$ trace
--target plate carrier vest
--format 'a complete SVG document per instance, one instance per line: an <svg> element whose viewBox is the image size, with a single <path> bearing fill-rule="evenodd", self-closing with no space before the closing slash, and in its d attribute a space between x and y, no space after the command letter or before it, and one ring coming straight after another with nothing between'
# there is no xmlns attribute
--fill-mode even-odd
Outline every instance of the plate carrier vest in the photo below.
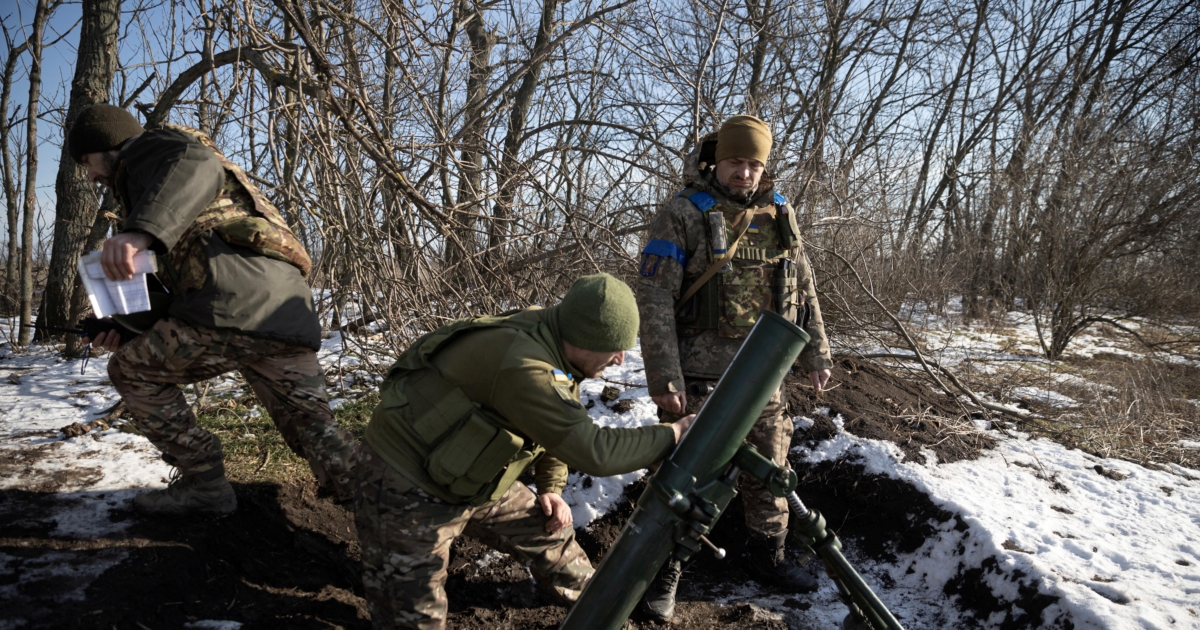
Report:
<svg viewBox="0 0 1200 630"><path fill-rule="evenodd" d="M678 305L676 318L679 335L695 335L704 330L717 330L719 336L725 338L744 338L758 318L759 311L766 309L771 310L794 322L804 302L799 290L798 268L792 259L799 244L799 232L793 214L789 211L786 198L775 191L772 206L754 208L755 215L771 214L775 220L761 225L754 222L743 236L732 258L697 291L685 304ZM720 204L711 194L691 188L686 188L675 195L685 198L705 216L704 223L708 239L710 262L726 255L728 247L715 250L713 211L719 213L728 239L735 237L731 216L735 218L742 212L742 208ZM684 287L689 287L699 276L685 276Z"/></svg>
<svg viewBox="0 0 1200 630"><path fill-rule="evenodd" d="M512 328L537 337L538 322L511 321L510 316L517 312L461 320L421 337L393 364L380 390L381 398L368 429L398 434L422 459L423 468L440 490L439 497L452 502L479 506L500 498L526 469L544 453L544 449L513 428L501 415L474 402L459 388L447 381L432 365L432 359L445 345L467 333L494 327Z"/></svg>

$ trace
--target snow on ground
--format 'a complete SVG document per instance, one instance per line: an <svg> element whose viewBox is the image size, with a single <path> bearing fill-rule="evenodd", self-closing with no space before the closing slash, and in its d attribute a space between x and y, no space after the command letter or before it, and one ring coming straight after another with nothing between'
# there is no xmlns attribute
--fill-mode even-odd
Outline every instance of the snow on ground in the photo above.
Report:
<svg viewBox="0 0 1200 630"><path fill-rule="evenodd" d="M28 493L41 504L37 516L18 521L6 513L13 502L0 503L0 517L5 523L6 537L29 531L47 532L56 538L83 539L103 538L126 529L128 522L109 519L112 509L125 507L133 495L145 489L165 486L170 470L147 439L114 429L66 439L57 430L74 422L87 422L94 413L113 405L118 399L107 380L106 359L92 359L82 375L79 360L65 361L44 348L22 356L7 356L0 363L0 491ZM19 581L25 584L44 582L63 592L64 599L81 600L88 585L127 556L117 547L83 557L70 551L53 551L31 559L0 553L0 602L16 596ZM20 627L24 621L0 617L0 628ZM0 347L0 355L8 354L7 347Z"/></svg>
<svg viewBox="0 0 1200 630"><path fill-rule="evenodd" d="M866 574L886 573L895 585L884 593L884 601L901 603L892 610L903 616L905 603L940 592L962 569L982 566L986 559L997 560L995 571L985 571L985 580L999 600L1018 601L1018 587L1035 587L1039 593L1060 598L1042 613L1042 626L1083 629L1200 628L1200 517L1194 507L1200 503L1200 472L1176 467L1170 472L1152 470L1122 461L1104 460L1047 440L990 432L1000 443L977 460L931 465L903 461L903 455L893 443L861 439L844 432L811 450L796 448L794 460L811 463L839 460L861 463L868 473L887 475L914 485L944 509L957 515L967 528L959 530L953 520L939 526L941 533L917 551L886 567L865 563Z"/></svg>
<svg viewBox="0 0 1200 630"><path fill-rule="evenodd" d="M633 428L657 423L656 407L650 399L645 384L644 366L639 348L626 353L626 359L622 365L608 368L603 375L603 379L589 379L581 385L581 399L585 405L592 404L588 414L601 426L620 428ZM584 527L610 510L621 497L625 487L641 478L646 471L640 470L621 475L599 478L574 472L569 475L563 498L571 506L575 528ZM605 386L613 386L622 391L619 400L632 402L633 406L627 413L617 413L609 407L620 403L601 400L601 393Z"/></svg>
<svg viewBox="0 0 1200 630"><path fill-rule="evenodd" d="M991 431L999 445L978 459L947 464L909 462L892 443L861 439L845 433L792 455L800 462L847 460L915 486L957 518L936 526L938 533L917 550L885 566L857 555L850 540L845 553L908 628L946 628L977 624L943 588L965 569L985 567L984 580L999 601L1014 601L1022 588L1059 598L1042 613L1042 625L1078 628L1200 628L1200 472L1171 465L1156 471L1122 461L1102 460L1042 439ZM93 359L81 376L78 361L63 361L46 348L17 356L1 345L0 399L0 490L34 494L46 507L33 521L10 523L14 531L44 530L59 538L80 539L110 536L124 529L127 522L109 520L109 512L143 490L164 485L169 471L146 440L111 429L65 440L56 430L73 422L83 422L118 400L107 380L105 359ZM954 324L951 319L916 310L909 314L937 359L951 365L971 360L978 370L993 362L1017 361L1051 370L1052 364L1039 358L1035 333L1027 315L1010 314L1003 329L991 331ZM17 585L44 581L57 585L64 598L78 598L102 572L125 557L116 549L83 562L68 551L47 552L31 560L0 554L0 601L15 595ZM583 384L582 397L595 421L606 426L640 426L656 422L654 407L647 394L640 352L629 352L625 364ZM784 603L789 597L769 594L750 584L732 586L718 597L721 604L749 602L776 613L794 627L834 627L846 613L831 583L825 579L805 610ZM564 494L578 527L585 527L612 508L626 486L645 474L641 472L601 479L573 473ZM345 388L379 381L371 366L387 367L386 357L360 354L363 350L335 333L327 337L319 355L326 368L341 374L343 388L330 391L335 400L346 400ZM1084 334L1069 350L1080 357L1104 353L1137 355L1104 338ZM1063 407L1075 404L1071 398L1043 387L1014 388L1013 395ZM616 386L631 409L618 414L599 396L606 384ZM1087 385L1071 375L1051 374L1046 384ZM236 622L201 620L189 628L236 628ZM21 627L23 621L0 617L0 629ZM811 419L796 418L798 431L811 426ZM215 389L235 386L228 378ZM999 616L982 625L998 626Z"/></svg>

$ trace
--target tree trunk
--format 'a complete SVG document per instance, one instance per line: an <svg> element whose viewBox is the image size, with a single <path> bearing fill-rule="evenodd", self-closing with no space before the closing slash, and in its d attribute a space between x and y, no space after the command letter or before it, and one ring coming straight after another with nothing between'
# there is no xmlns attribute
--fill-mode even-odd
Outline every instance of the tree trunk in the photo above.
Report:
<svg viewBox="0 0 1200 630"><path fill-rule="evenodd" d="M748 0L746 4L747 12L750 22L757 31L751 59L751 74L747 87L746 105L745 109L747 114L763 117L760 101L762 97L762 75L768 48L773 37L770 21L773 17L773 0L764 0L761 7L758 0Z"/></svg>
<svg viewBox="0 0 1200 630"><path fill-rule="evenodd" d="M20 247L19 243L20 205L19 201L20 191L18 176L14 174L13 155L13 148L8 141L12 122L9 117L9 105L16 64L20 56L28 47L27 41L17 46L10 47L4 70L0 92L0 139L4 143L0 155L8 223L7 241L8 247L3 292L4 300L0 307L5 315L11 316L19 311L19 289Z"/></svg>
<svg viewBox="0 0 1200 630"><path fill-rule="evenodd" d="M33 299L34 287L33 258L34 220L37 209L36 199L37 155L37 120L39 105L41 81L42 39L48 12L48 0L37 0L29 42L31 57L28 79L29 89L27 115L26 177L24 195L24 213L22 231L21 280L21 299L20 318L21 328L18 338L18 346L27 347L31 339L31 329L28 325L33 323Z"/></svg>
<svg viewBox="0 0 1200 630"><path fill-rule="evenodd" d="M542 67L549 51L547 50L554 27L554 15L558 7L558 0L544 0L540 24L531 53L532 62L529 66L515 95L505 139L500 171L500 189L499 198L494 208L489 234L489 248L493 262L491 269L500 268L500 263L503 259L503 249L508 237L512 206L520 179L519 166L519 152L529 113L538 84Z"/></svg>
<svg viewBox="0 0 1200 630"><path fill-rule="evenodd" d="M56 208L52 250L46 286L38 319L38 326L67 327L77 314L72 312L71 299L76 278L76 262L86 239L95 222L99 204L94 190L87 177L85 168L74 163L64 140L56 180ZM117 62L116 50L120 12L120 0L83 0L82 22L77 61L64 128L69 130L81 110L94 104L107 102Z"/></svg>
<svg viewBox="0 0 1200 630"><path fill-rule="evenodd" d="M447 242L448 266L463 265L477 252L477 233L481 204L484 198L483 183L487 115L484 109L489 78L491 73L490 57L492 49L498 40L496 33L485 24L483 13L479 6L468 0L461 0L459 14L466 24L465 29L470 45L470 56L467 89L463 118L462 148L460 154L460 171L456 202L457 214L462 223L457 243ZM462 267L450 272L461 278L469 277L468 268Z"/></svg>

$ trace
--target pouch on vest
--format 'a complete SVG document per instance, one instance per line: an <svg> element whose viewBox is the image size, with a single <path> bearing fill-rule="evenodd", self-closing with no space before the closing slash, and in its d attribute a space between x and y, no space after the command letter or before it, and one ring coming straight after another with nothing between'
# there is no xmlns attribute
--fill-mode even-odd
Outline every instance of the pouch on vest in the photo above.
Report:
<svg viewBox="0 0 1200 630"><path fill-rule="evenodd" d="M455 495L470 497L475 497L501 473L525 443L522 438L490 422L477 413L471 412L459 425L457 429L429 454L425 467L434 481L444 486ZM490 501L492 493L487 493Z"/></svg>
<svg viewBox="0 0 1200 630"><path fill-rule="evenodd" d="M782 195L774 193L773 205L760 206L754 214L753 232L743 235L741 244L726 266L677 309L676 318L679 335L695 335L702 331L715 329L720 338L744 338L756 322L761 309L770 309L790 319L795 317L802 298L798 290L798 270L782 267L793 246L798 244L798 229ZM705 223L711 245L720 239L713 236L719 218L725 234L732 231L730 210L717 203L710 195L689 188L676 195L685 197L707 217ZM774 214L769 220L763 214Z"/></svg>
<svg viewBox="0 0 1200 630"><path fill-rule="evenodd" d="M536 457L539 453L523 450L524 438L502 427L460 389L452 385L430 367L404 379L403 394L408 407L403 410L413 434L410 444L426 455L424 467L432 480L452 495L463 498L473 505L480 505L499 498Z"/></svg>
<svg viewBox="0 0 1200 630"><path fill-rule="evenodd" d="M781 244L784 249L791 249L799 244L799 230L794 213L789 210L787 203L786 198L777 192L773 194L777 212L776 215L779 238Z"/></svg>

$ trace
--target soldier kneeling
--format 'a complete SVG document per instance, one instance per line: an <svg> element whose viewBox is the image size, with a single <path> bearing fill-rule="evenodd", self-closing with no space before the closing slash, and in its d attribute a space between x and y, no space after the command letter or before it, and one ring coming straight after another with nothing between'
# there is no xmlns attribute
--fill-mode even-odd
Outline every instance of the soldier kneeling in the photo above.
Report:
<svg viewBox="0 0 1200 630"><path fill-rule="evenodd" d="M535 581L552 596L568 606L579 596L594 570L575 540L570 509L560 496L570 466L590 475L609 476L648 467L668 455L692 421L691 415L676 422L629 429L597 427L579 401L579 383L624 360L624 350L635 345L639 314L630 288L607 273L580 278L557 306L458 321L419 338L391 368L367 431L357 468L356 521L362 552L364 588L375 628L445 628L447 601L444 589L450 546L458 534L469 533L530 566ZM537 494L516 479L529 467L534 468Z"/></svg>

